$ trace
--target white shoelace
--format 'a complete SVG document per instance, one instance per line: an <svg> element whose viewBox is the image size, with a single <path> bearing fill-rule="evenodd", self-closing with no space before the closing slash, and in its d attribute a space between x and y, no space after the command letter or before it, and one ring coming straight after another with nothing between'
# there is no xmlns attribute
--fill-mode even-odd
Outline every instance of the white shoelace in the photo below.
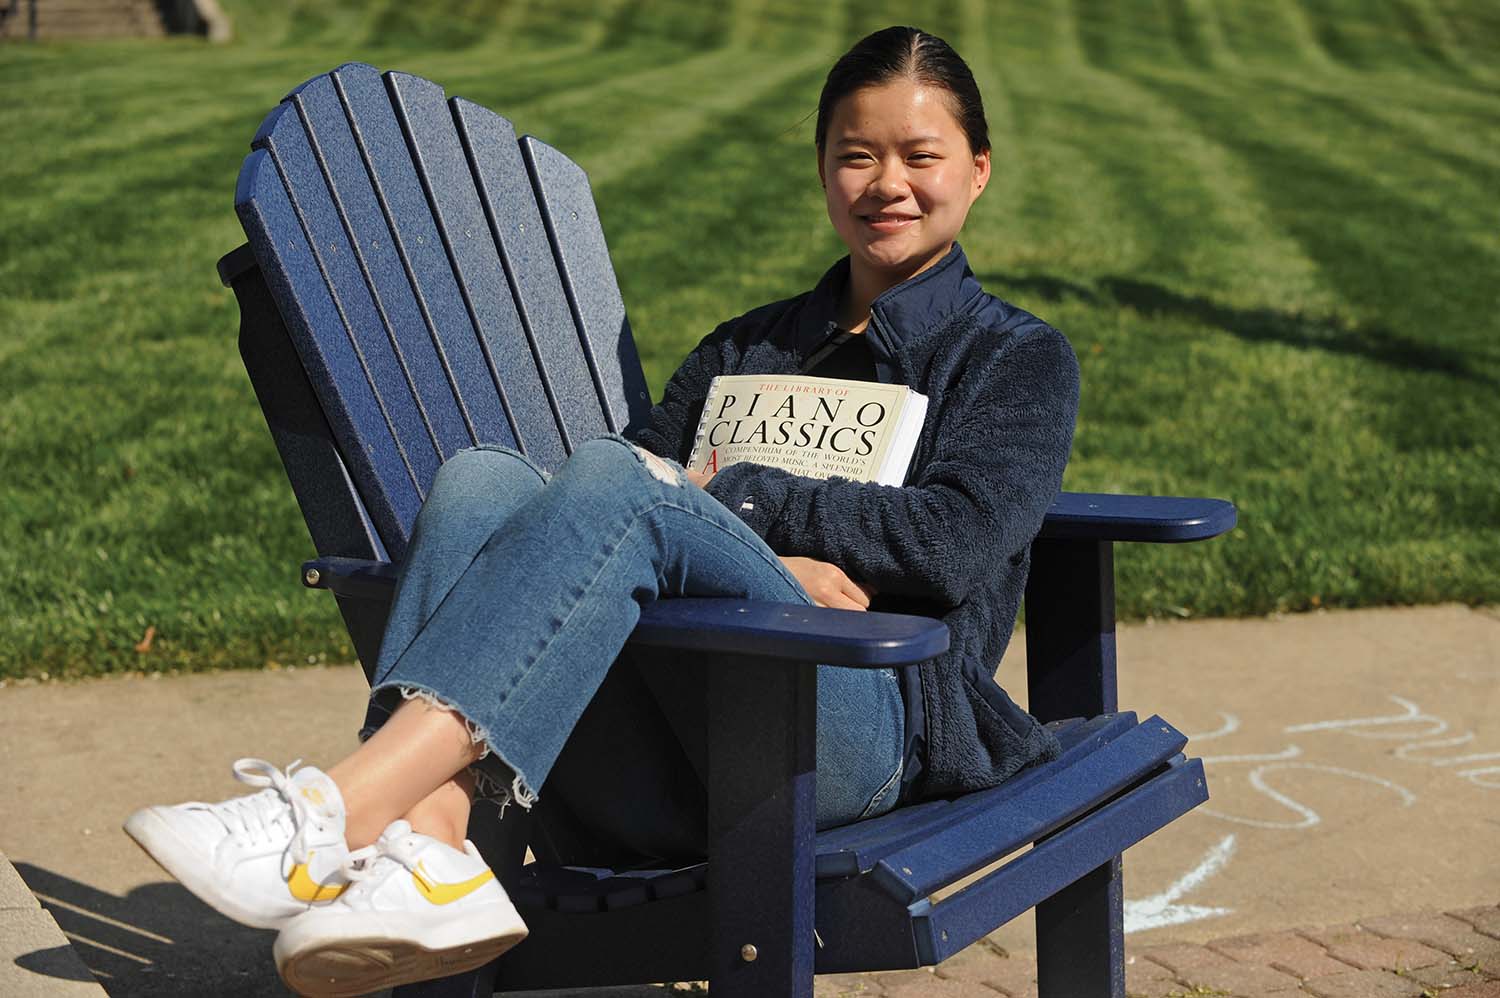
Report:
<svg viewBox="0 0 1500 998"><path fill-rule="evenodd" d="M294 863L306 862L308 857L305 839L306 829L318 819L310 804L291 789L290 777L302 760L295 761L283 772L265 760L243 757L233 764L234 775L241 782L251 786L267 788L257 793L211 805L204 805L204 810L222 823L231 837L238 841L271 842L290 836L288 848Z"/></svg>
<svg viewBox="0 0 1500 998"><path fill-rule="evenodd" d="M412 840L408 829L408 833L395 836L382 835L375 843L349 853L341 871L349 882L349 887L339 899L341 903L356 901L364 894L378 887L388 876L401 870L415 870L418 864L416 844Z"/></svg>

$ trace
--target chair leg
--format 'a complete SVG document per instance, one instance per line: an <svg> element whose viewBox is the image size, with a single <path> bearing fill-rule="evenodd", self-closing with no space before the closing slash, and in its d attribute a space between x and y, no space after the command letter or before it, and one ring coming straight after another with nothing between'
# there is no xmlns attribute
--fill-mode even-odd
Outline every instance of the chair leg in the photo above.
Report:
<svg viewBox="0 0 1500 998"><path fill-rule="evenodd" d="M1125 998L1124 964L1123 901L1120 857L1116 856L1036 906L1038 978L1040 998Z"/></svg>
<svg viewBox="0 0 1500 998"><path fill-rule="evenodd" d="M813 894L815 885L813 859L815 787L816 670L811 664L795 669L745 659L715 664L709 682L709 854L708 881L711 923L710 985L715 998L811 998L813 987Z"/></svg>
<svg viewBox="0 0 1500 998"><path fill-rule="evenodd" d="M1118 710L1115 645L1115 600L1113 570L1113 550L1111 542L1040 540L1032 545L1032 561L1026 592L1027 701L1029 712L1044 722L1073 717L1090 717Z"/></svg>

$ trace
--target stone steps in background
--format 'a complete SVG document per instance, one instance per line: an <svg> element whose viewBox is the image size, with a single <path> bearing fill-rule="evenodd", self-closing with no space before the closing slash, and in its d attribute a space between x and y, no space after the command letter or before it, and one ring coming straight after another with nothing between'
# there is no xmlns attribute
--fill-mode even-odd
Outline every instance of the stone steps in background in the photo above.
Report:
<svg viewBox="0 0 1500 998"><path fill-rule="evenodd" d="M162 37L166 33L156 5L148 0L35 0L36 40L141 37ZM0 7L11 12L0 24L0 38L27 39L30 29L30 0L21 0L12 11L8 4Z"/></svg>

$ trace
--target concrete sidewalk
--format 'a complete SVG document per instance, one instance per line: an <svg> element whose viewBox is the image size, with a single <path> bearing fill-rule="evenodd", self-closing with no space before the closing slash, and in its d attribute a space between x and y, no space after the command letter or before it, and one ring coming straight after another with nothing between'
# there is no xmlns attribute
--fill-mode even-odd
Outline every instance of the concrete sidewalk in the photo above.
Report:
<svg viewBox="0 0 1500 998"><path fill-rule="evenodd" d="M105 994L88 967L84 964L49 911L43 909L31 891L18 875L4 854L0 851L0 994L10 998L58 998L100 996Z"/></svg>
<svg viewBox="0 0 1500 998"><path fill-rule="evenodd" d="M1500 613L1445 606L1310 614L1270 619L1132 624L1118 634L1122 705L1163 715L1188 734L1207 767L1213 800L1128 853L1125 860L1130 991L1140 995L1417 995L1451 986L1454 996L1500 995L1500 863ZM284 994L267 957L272 936L223 920L170 881L117 830L128 812L146 803L227 797L243 789L227 776L229 761L244 755L327 764L353 746L364 682L357 668L346 667L12 686L0 689L0 814L0 846L92 972L112 995ZM1028 995L1034 969L1030 919L1022 917L934 971L819 979L820 995ZM54 994L40 988L87 985L40 958L57 947L27 942L0 921L0 994ZM1018 639L1000 678L1021 699L1025 656ZM633 987L612 992L620 997L663 993Z"/></svg>

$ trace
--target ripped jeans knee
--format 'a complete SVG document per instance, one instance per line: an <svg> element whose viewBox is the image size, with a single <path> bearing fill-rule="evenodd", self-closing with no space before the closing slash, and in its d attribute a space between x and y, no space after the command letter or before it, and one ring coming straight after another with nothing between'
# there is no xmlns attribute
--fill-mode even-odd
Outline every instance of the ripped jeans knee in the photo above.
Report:
<svg viewBox="0 0 1500 998"><path fill-rule="evenodd" d="M649 472L658 480L668 485L679 486L683 485L683 472L681 467L631 442L629 445Z"/></svg>
<svg viewBox="0 0 1500 998"><path fill-rule="evenodd" d="M566 467L582 471L584 477L590 480L619 482L626 473L638 467L643 468L658 482L675 487L683 486L686 480L683 468L674 461L661 457L621 436L612 434L591 439L580 445L569 458Z"/></svg>

